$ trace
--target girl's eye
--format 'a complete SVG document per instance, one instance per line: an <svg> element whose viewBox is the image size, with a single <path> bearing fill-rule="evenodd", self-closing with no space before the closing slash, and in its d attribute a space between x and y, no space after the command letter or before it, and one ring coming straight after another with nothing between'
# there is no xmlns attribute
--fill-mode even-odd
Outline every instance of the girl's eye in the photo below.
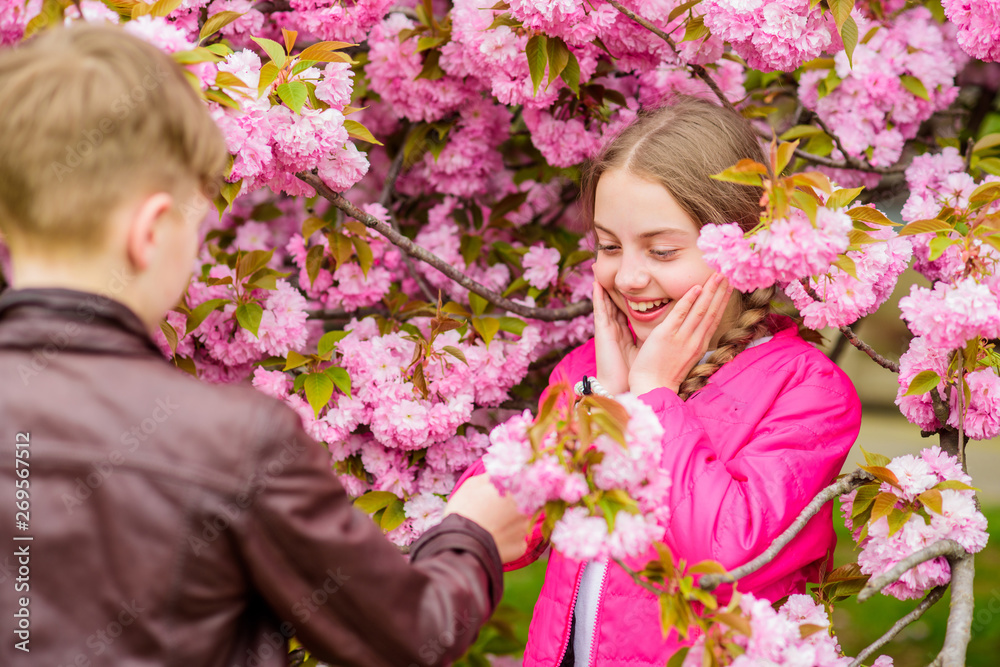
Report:
<svg viewBox="0 0 1000 667"><path fill-rule="evenodd" d="M651 254L659 258L670 258L674 256L677 252L677 250L657 250L653 249L655 250L650 250Z"/></svg>
<svg viewBox="0 0 1000 667"><path fill-rule="evenodd" d="M618 249L618 245L606 244L608 245L602 244L596 244L596 248L598 252L611 252Z"/></svg>

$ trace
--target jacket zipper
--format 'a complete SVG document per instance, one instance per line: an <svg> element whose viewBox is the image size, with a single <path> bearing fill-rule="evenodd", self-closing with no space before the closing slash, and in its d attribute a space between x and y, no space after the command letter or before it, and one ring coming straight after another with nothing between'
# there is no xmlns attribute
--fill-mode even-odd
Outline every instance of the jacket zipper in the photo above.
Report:
<svg viewBox="0 0 1000 667"><path fill-rule="evenodd" d="M579 569L577 574L574 592L571 602L569 624L564 631L564 635L563 646L559 655L555 663L556 666L561 665L569 646L570 637L568 636L570 627L572 627L573 619L575 612L575 608L581 585L583 573L587 564L584 563Z"/></svg>
<svg viewBox="0 0 1000 667"><path fill-rule="evenodd" d="M599 589L599 595L597 605L597 611L595 617L590 644L590 654L587 665L591 667L595 664L596 652L596 642L602 614L603 610L603 602L608 570L610 566L610 562L605 562L602 572L601 583Z"/></svg>

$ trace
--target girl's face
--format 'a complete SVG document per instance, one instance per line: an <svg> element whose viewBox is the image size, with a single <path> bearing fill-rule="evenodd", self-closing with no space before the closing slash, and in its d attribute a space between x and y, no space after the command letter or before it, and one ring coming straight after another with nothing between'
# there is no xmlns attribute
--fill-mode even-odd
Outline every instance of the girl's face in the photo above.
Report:
<svg viewBox="0 0 1000 667"><path fill-rule="evenodd" d="M597 251L594 267L595 277L620 310L625 313L638 340L643 343L654 328L664 320L675 304L693 285L704 285L714 271L706 262L696 244L699 232L698 226L662 185L639 177L621 169L612 169L601 175L596 188L594 215ZM738 295L734 293L722 323L710 343L711 349L734 319Z"/></svg>

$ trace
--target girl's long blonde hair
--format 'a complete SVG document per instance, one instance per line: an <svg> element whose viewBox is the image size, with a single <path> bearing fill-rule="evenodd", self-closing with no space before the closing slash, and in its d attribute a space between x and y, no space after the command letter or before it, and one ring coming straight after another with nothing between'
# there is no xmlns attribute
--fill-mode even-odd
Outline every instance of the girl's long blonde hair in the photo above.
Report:
<svg viewBox="0 0 1000 667"><path fill-rule="evenodd" d="M702 99L690 97L677 97L670 105L644 112L604 147L600 154L589 163L583 175L582 200L589 231L593 234L593 213L598 180L609 169L622 169L641 178L661 184L698 226L736 222L747 232L758 223L763 189L711 179L710 175L718 173L745 158L767 164L758 138L748 121L737 113ZM770 332L765 319L773 312L771 302L777 290L773 287L740 294L739 311L734 326L723 334L716 349L705 362L694 367L680 386L678 394L684 399L703 387L717 370L745 349L751 341Z"/></svg>

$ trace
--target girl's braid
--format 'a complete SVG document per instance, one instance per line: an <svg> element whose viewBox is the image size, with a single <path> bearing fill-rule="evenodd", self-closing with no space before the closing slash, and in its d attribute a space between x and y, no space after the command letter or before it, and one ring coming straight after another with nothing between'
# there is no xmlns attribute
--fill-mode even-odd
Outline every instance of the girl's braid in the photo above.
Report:
<svg viewBox="0 0 1000 667"><path fill-rule="evenodd" d="M742 310L734 326L721 337L717 348L705 362L694 367L680 386L678 393L682 400L686 400L691 394L705 386L712 375L724 364L730 361L746 348L748 344L755 339L770 333L766 321L767 316L772 313L771 302L775 295L777 289L773 286L765 289L758 289L750 293L741 295Z"/></svg>

